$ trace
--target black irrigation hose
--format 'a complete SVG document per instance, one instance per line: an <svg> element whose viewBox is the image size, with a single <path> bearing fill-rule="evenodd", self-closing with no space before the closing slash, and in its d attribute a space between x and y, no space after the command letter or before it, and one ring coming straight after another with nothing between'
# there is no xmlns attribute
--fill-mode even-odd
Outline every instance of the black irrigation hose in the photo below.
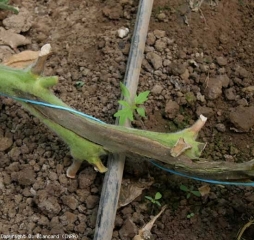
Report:
<svg viewBox="0 0 254 240"><path fill-rule="evenodd" d="M109 157L108 162L108 169L109 169L105 175L103 185L97 217L96 227L95 231L94 240L111 240L113 232L115 219L120 191L125 161L125 156L120 154L116 154ZM138 84L141 66L144 54L144 50L145 46L149 23L153 5L153 0L140 0L138 9L136 22L129 55L124 82L126 86L129 90L131 94L130 99L132 101L136 93ZM130 126L128 122L125 126Z"/></svg>

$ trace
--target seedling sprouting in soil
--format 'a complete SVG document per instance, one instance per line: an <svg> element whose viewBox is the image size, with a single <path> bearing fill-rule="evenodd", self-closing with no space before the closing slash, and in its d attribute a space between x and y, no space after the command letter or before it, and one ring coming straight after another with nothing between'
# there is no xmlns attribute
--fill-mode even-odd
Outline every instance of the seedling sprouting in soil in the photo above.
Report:
<svg viewBox="0 0 254 240"><path fill-rule="evenodd" d="M81 89L85 83L82 81L78 81L77 82L76 81L74 85L77 89Z"/></svg>
<svg viewBox="0 0 254 240"><path fill-rule="evenodd" d="M181 185L180 188L182 191L186 192L187 195L186 196L187 199L189 199L191 195L196 195L194 196L200 197L201 195L199 191L192 190L195 188L192 186L189 188L187 186L183 185Z"/></svg>
<svg viewBox="0 0 254 240"><path fill-rule="evenodd" d="M16 15L17 14L19 13L19 9L16 7L12 7L14 6L9 5L9 0L0 0L0 9L13 11Z"/></svg>
<svg viewBox="0 0 254 240"><path fill-rule="evenodd" d="M196 215L192 212L193 213L188 214L187 217L189 219L190 219Z"/></svg>
<svg viewBox="0 0 254 240"><path fill-rule="evenodd" d="M159 200L162 198L162 194L159 192L157 192L154 197L149 196L145 196L145 198L149 200L152 204L152 208L151 212L153 212L154 206L157 205L159 207L161 207L161 204Z"/></svg>
<svg viewBox="0 0 254 240"><path fill-rule="evenodd" d="M125 121L128 119L131 121L135 120L134 119L134 113L136 112L139 116L144 117L145 117L145 109L141 106L140 105L144 104L147 100L149 98L147 98L150 92L150 91L141 92L140 94L135 96L133 105L129 103L128 100L130 96L130 93L126 86L122 83L120 83L120 85L121 91L126 100L119 100L118 102L121 106L122 104L122 109L121 109L114 114L115 117L119 117L119 125L124 125Z"/></svg>

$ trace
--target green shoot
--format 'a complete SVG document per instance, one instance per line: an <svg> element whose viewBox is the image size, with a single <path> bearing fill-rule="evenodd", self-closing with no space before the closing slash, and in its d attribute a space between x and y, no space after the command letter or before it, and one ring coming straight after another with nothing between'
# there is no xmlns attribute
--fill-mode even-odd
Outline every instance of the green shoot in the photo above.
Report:
<svg viewBox="0 0 254 240"><path fill-rule="evenodd" d="M180 188L182 191L186 192L186 197L188 200L191 196L192 195L199 197L201 196L200 192L198 191L193 190L193 186L192 185L189 189L187 186L183 185L181 185Z"/></svg>
<svg viewBox="0 0 254 240"><path fill-rule="evenodd" d="M78 89L82 88L85 83L82 81L78 81L74 83L74 86Z"/></svg>
<svg viewBox="0 0 254 240"><path fill-rule="evenodd" d="M159 192L157 192L154 197L146 196L144 197L147 199L154 205L156 205L160 207L161 207L161 203L158 201L162 198L162 194Z"/></svg>
<svg viewBox="0 0 254 240"><path fill-rule="evenodd" d="M191 213L187 215L188 220L189 219L195 216L195 214L193 213Z"/></svg>
<svg viewBox="0 0 254 240"><path fill-rule="evenodd" d="M147 101L150 91L141 92L140 94L135 96L133 105L129 103L128 100L130 96L130 93L126 86L122 83L120 83L120 85L121 91L126 100L119 100L118 102L121 106L122 104L122 109L121 109L114 114L114 117L119 117L119 123L120 125L124 125L125 121L128 119L131 121L135 120L134 119L134 113L136 112L139 116L143 117L147 116L145 114L145 109L141 106L139 106L143 104Z"/></svg>
<svg viewBox="0 0 254 240"><path fill-rule="evenodd" d="M16 7L14 7L8 4L9 2L9 0L0 0L0 9L13 11L16 15L17 14L19 13L19 9Z"/></svg>

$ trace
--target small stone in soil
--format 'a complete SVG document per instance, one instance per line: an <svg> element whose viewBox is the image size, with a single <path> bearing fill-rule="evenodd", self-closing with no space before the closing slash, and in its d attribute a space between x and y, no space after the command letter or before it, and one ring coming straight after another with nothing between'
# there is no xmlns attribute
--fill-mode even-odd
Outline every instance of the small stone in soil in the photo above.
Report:
<svg viewBox="0 0 254 240"><path fill-rule="evenodd" d="M227 74L222 74L224 75L219 75L218 77L220 80L222 84L222 87L226 88L226 86L227 88L230 82L230 80Z"/></svg>
<svg viewBox="0 0 254 240"><path fill-rule="evenodd" d="M96 172L91 168L89 167L85 169L78 175L79 188L84 189L85 189L91 186L93 183L96 176Z"/></svg>
<svg viewBox="0 0 254 240"><path fill-rule="evenodd" d="M151 62L151 63L155 70L156 70L162 67L162 60L161 56L160 56L157 54L153 52L150 52L146 54L146 57L149 62Z"/></svg>
<svg viewBox="0 0 254 240"><path fill-rule="evenodd" d="M166 32L162 30L154 30L154 34L156 37L157 38L162 38L166 36Z"/></svg>
<svg viewBox="0 0 254 240"><path fill-rule="evenodd" d="M215 124L217 125L215 126L218 131L221 132L225 132L226 130L226 128L224 124L220 123L217 123L219 124Z"/></svg>
<svg viewBox="0 0 254 240"><path fill-rule="evenodd" d="M245 78L249 76L249 72L244 68L239 66L237 66L235 70L237 76L239 76L241 78Z"/></svg>
<svg viewBox="0 0 254 240"><path fill-rule="evenodd" d="M158 95L162 92L163 88L161 85L156 84L153 88L152 87L151 93L155 95Z"/></svg>
<svg viewBox="0 0 254 240"><path fill-rule="evenodd" d="M99 197L96 195L89 195L86 199L85 201L86 205L87 208L89 209L93 209L97 204L99 200Z"/></svg>
<svg viewBox="0 0 254 240"><path fill-rule="evenodd" d="M7 150L12 146L13 142L11 138L1 137L0 140L0 152L3 151Z"/></svg>
<svg viewBox="0 0 254 240"><path fill-rule="evenodd" d="M21 170L18 174L18 181L20 185L22 185L27 186L32 184L35 183L35 172L31 169L25 169Z"/></svg>
<svg viewBox="0 0 254 240"><path fill-rule="evenodd" d="M75 210L78 206L78 201L75 197L71 196L63 196L62 199L63 203L69 207L70 209Z"/></svg>
<svg viewBox="0 0 254 240"><path fill-rule="evenodd" d="M253 119L254 113L254 106L248 107L244 107L240 106L233 109L233 110L229 115L229 119L231 123L235 126L235 128L241 131L248 132L254 125L254 117Z"/></svg>
<svg viewBox="0 0 254 240"><path fill-rule="evenodd" d="M205 95L208 99L213 100L219 97L222 93L222 84L220 80L216 78L210 78L207 82L205 90Z"/></svg>
<svg viewBox="0 0 254 240"><path fill-rule="evenodd" d="M232 87L233 88L226 89L224 93L225 93L225 98L226 96L227 100L235 100L236 98L236 92L234 88Z"/></svg>
<svg viewBox="0 0 254 240"><path fill-rule="evenodd" d="M221 66L223 66L227 65L227 59L223 57L217 57L217 59L216 59L218 64Z"/></svg>
<svg viewBox="0 0 254 240"><path fill-rule="evenodd" d="M171 100L167 102L165 108L165 116L169 118L170 119L171 119L175 118L179 111L179 107L180 108L177 102Z"/></svg>
<svg viewBox="0 0 254 240"><path fill-rule="evenodd" d="M199 117L201 114L208 118L212 117L214 114L214 112L212 108L203 106L199 106L197 109L196 113Z"/></svg>
<svg viewBox="0 0 254 240"><path fill-rule="evenodd" d="M137 234L137 230L138 231L136 226L131 219L127 219L124 223L122 227L119 231L120 239L127 239L132 238Z"/></svg>

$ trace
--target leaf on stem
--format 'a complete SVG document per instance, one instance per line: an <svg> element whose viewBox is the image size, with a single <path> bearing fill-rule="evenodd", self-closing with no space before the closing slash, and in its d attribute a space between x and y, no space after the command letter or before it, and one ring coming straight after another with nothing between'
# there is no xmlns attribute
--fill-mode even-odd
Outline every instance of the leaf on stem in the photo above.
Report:
<svg viewBox="0 0 254 240"><path fill-rule="evenodd" d="M202 196L200 195L202 194L198 191L191 191L192 194L198 197Z"/></svg>
<svg viewBox="0 0 254 240"><path fill-rule="evenodd" d="M141 92L140 94L136 96L134 102L135 100L135 104L142 104L149 99L147 98L150 92L151 91L144 91L146 92Z"/></svg>
<svg viewBox="0 0 254 240"><path fill-rule="evenodd" d="M118 103L124 107L129 108L131 108L130 104L126 101L124 100L119 100Z"/></svg>
<svg viewBox="0 0 254 240"><path fill-rule="evenodd" d="M153 198L149 196L145 196L145 198L152 202L155 200Z"/></svg>
<svg viewBox="0 0 254 240"><path fill-rule="evenodd" d="M130 95L130 93L127 87L121 82L120 83L120 88L122 93L125 98L128 98Z"/></svg>
<svg viewBox="0 0 254 240"><path fill-rule="evenodd" d="M188 192L190 190L184 185L180 185L180 189L183 191Z"/></svg>
<svg viewBox="0 0 254 240"><path fill-rule="evenodd" d="M145 114L145 109L142 107L138 107L136 110L138 114L142 117L143 117L147 116Z"/></svg>
<svg viewBox="0 0 254 240"><path fill-rule="evenodd" d="M114 117L119 117L119 123L122 127L123 126L126 120L129 119L131 121L135 120L133 119L133 115L132 111L128 108L124 108L120 110L114 114Z"/></svg>
<svg viewBox="0 0 254 240"><path fill-rule="evenodd" d="M162 198L162 194L159 192L158 191L155 195L155 200L158 200Z"/></svg>

